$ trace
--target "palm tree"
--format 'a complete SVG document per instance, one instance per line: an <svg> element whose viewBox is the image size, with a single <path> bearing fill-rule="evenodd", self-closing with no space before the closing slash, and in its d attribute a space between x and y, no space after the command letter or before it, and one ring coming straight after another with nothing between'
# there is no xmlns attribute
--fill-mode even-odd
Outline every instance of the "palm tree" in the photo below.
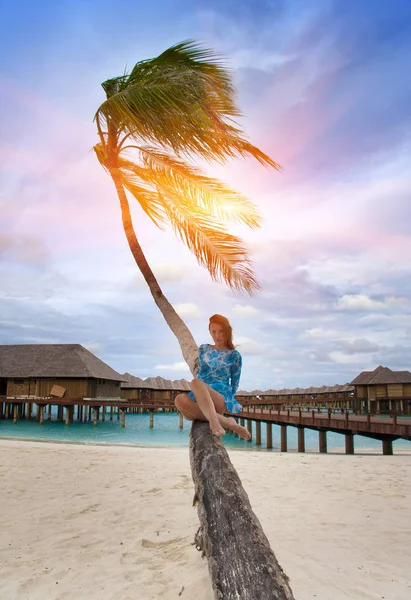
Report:
<svg viewBox="0 0 411 600"><path fill-rule="evenodd" d="M242 240L228 232L225 225L227 221L242 223L254 228L259 227L261 219L255 206L244 197L218 180L208 177L189 161L193 159L224 162L233 157L251 155L263 165L279 169L277 163L249 142L235 121L240 115L234 99L235 91L229 73L215 53L187 40L172 47L155 58L138 62L130 73L107 80L102 85L107 98L94 115L100 141L94 148L99 161L112 177L119 198L125 234L133 256L148 285L155 302L180 343L183 355L192 373L196 374L197 346L188 328L165 297L140 247L132 222L127 192L136 199L149 218L161 229L168 224L195 255L199 263L207 268L212 278L226 282L232 289L244 290L251 294L259 287L250 264L249 256Z"/></svg>

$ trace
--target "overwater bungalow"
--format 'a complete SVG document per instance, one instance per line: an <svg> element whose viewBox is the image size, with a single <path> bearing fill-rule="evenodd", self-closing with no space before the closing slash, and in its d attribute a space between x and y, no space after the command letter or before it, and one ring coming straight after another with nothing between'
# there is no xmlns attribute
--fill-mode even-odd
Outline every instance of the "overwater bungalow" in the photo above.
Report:
<svg viewBox="0 0 411 600"><path fill-rule="evenodd" d="M0 396L27 398L40 398L52 395L69 398L120 398L120 385L124 378L118 373L88 350L79 344L18 344L16 345L0 345Z"/></svg>
<svg viewBox="0 0 411 600"><path fill-rule="evenodd" d="M141 402L166 403L171 404L178 393L191 391L188 383L185 379L177 380L170 380L159 377L143 379L134 376L126 372L123 376L124 381L121 385L121 398L128 400L135 400Z"/></svg>
<svg viewBox="0 0 411 600"><path fill-rule="evenodd" d="M288 409L309 408L323 406L324 408L341 409L347 410L355 408L354 387L349 384L340 385L304 388L286 389L275 390L271 389L263 391L261 390L255 390L251 392L239 391L236 396L240 403L247 405L258 405L275 406L278 408Z"/></svg>
<svg viewBox="0 0 411 600"><path fill-rule="evenodd" d="M357 400L362 403L369 412L375 414L385 413L391 411L397 411L407 414L411 414L411 372L407 371L394 371L386 367L380 365L373 371L362 371L350 384L355 387Z"/></svg>

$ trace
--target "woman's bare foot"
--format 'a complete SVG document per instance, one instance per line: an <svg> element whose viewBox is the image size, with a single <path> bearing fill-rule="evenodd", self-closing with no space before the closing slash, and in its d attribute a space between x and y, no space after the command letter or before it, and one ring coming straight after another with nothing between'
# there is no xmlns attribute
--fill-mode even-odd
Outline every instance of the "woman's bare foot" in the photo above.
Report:
<svg viewBox="0 0 411 600"><path fill-rule="evenodd" d="M230 423L230 428L238 434L240 438L245 440L248 441L251 439L251 433L244 427L238 424L236 420L232 417L228 417L227 419Z"/></svg>
<svg viewBox="0 0 411 600"><path fill-rule="evenodd" d="M218 437L221 437L225 435L225 430L219 422L217 417L214 421L210 421L210 428L213 434Z"/></svg>

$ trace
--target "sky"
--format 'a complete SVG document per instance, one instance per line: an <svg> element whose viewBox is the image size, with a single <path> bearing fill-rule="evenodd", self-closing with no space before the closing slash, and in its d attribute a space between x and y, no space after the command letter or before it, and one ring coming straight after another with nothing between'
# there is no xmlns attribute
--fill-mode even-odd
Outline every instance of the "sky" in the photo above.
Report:
<svg viewBox="0 0 411 600"><path fill-rule="evenodd" d="M264 218L261 229L232 228L248 245L262 290L253 296L236 293L214 281L170 230L159 231L133 200L133 218L137 236L166 296L189 326L198 344L209 342L208 319L214 312L228 316L233 327L235 344L243 357L242 389L247 391L341 384L352 380L361 370L372 370L381 364L392 369L411 370L411 78L411 0L252 0L186 1L76 0L0 1L0 343L80 343L119 372L143 377L190 378L177 341L169 330L132 258L122 227L119 206L113 184L96 159L91 147L98 141L93 116L105 97L100 84L182 40L192 39L222 54L231 68L244 128L252 141L284 167L281 174L250 160L234 160L224 167L210 165L208 174L222 178L254 202Z"/></svg>

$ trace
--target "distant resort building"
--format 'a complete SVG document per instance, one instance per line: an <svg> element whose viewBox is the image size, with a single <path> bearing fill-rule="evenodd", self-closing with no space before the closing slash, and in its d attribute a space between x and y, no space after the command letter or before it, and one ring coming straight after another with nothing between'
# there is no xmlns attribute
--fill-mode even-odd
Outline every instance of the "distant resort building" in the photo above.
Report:
<svg viewBox="0 0 411 600"><path fill-rule="evenodd" d="M120 398L120 386L124 378L96 356L79 344L20 344L16 345L0 345L0 396L17 397L47 397L51 395L72 398Z"/></svg>
<svg viewBox="0 0 411 600"><path fill-rule="evenodd" d="M277 407L302 408L309 408L320 405L325 407L345 409L353 409L355 402L354 394L355 388L348 383L340 385L304 388L284 389L277 390L273 389L263 390L255 390L251 392L241 391L237 392L236 397L241 404L246 405L276 405Z"/></svg>
<svg viewBox="0 0 411 600"><path fill-rule="evenodd" d="M393 411L397 411L407 414L411 414L411 372L407 371L393 371L386 367L380 365L373 371L364 371L357 376L351 383L355 388L357 401L361 403L365 409L369 412L377 414Z"/></svg>
<svg viewBox="0 0 411 600"><path fill-rule="evenodd" d="M177 380L168 380L161 377L143 379L134 376L126 372L123 377L126 381L121 384L121 398L128 400L136 400L143 402L172 401L178 393L191 391L188 383L185 379Z"/></svg>
<svg viewBox="0 0 411 600"><path fill-rule="evenodd" d="M189 383L185 379L170 380L159 377L143 379L127 373L121 375L89 351L79 344L20 344L16 345L0 345L0 396L27 398L46 398L52 396L71 398L101 398L170 405L178 393L190 391ZM269 406L286 409L328 408L377 414L395 411L406 414L411 414L411 373L407 371L393 371L387 367L379 366L373 371L363 371L352 382L341 385L291 389L238 391L236 397L242 405Z"/></svg>

